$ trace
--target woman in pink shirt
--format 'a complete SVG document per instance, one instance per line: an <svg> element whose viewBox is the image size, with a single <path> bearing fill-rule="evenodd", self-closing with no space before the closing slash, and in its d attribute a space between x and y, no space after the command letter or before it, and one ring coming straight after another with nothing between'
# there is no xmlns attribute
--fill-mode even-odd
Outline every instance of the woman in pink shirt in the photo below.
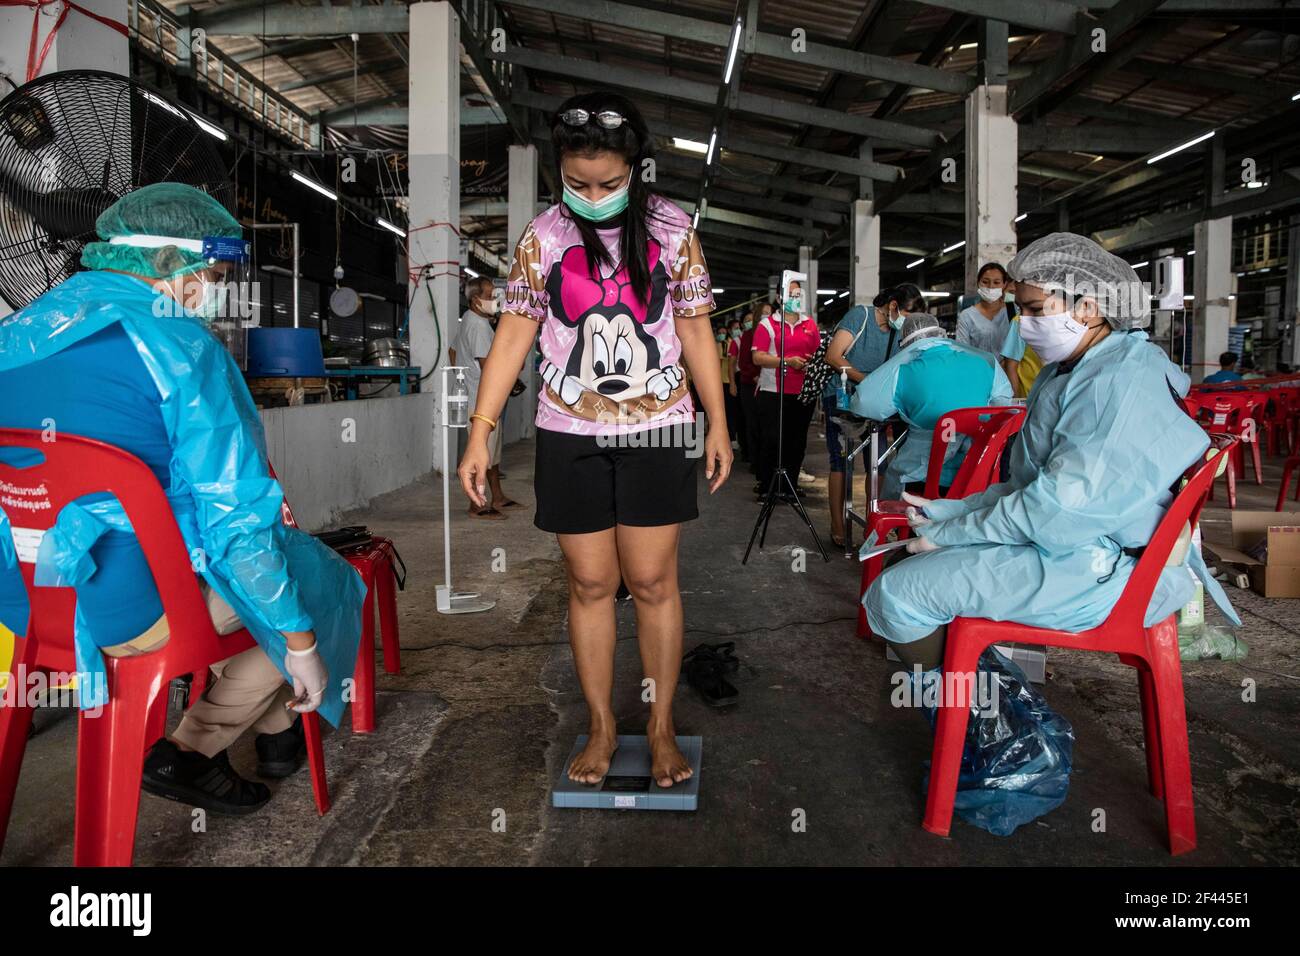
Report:
<svg viewBox="0 0 1300 956"><path fill-rule="evenodd" d="M709 274L689 216L650 189L641 174L653 153L653 139L635 105L618 94L599 92L571 97L556 112L550 129L564 198L531 221L517 244L502 314L482 374L466 452L458 471L469 499L482 506L489 458L487 439L540 329L542 388L536 413L535 525L556 535L568 570L570 642L590 717L589 743L567 768L571 780L598 784L607 772L617 743L611 692L616 634L615 597L621 577L634 597L641 657L652 691L647 733L655 782L665 788L689 778L692 769L676 746L671 707L682 657L683 617L676 565L680 523L697 517L695 464L702 452L711 493L727 479L733 457L726 426L718 349L709 318L713 305ZM711 426L705 436L689 394L687 368Z"/></svg>
<svg viewBox="0 0 1300 956"><path fill-rule="evenodd" d="M756 491L766 496L778 464L778 417L783 403L784 426L781 447L781 462L792 482L797 485L799 471L805 454L807 434L815 405L801 403L796 399L803 385L805 364L818 348L820 335L815 319L803 312L804 294L799 282L791 282L781 315L785 324L785 367L783 377L780 368L781 320L776 313L764 317L755 330L752 351L753 363L760 367L757 397L758 412L761 424L762 446L759 452Z"/></svg>

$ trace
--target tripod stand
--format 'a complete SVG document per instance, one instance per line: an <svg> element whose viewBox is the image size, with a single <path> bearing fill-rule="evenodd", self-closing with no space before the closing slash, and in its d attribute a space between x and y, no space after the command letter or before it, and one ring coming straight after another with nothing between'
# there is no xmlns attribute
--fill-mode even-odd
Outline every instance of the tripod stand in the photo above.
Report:
<svg viewBox="0 0 1300 956"><path fill-rule="evenodd" d="M785 347L787 321L781 314L778 351L779 363L775 373L777 377L778 423L777 461L775 469L758 516L754 524L742 564L747 564L755 539L758 538L759 548L763 549L770 518L778 503L784 501L792 507L808 529L824 561L829 561L829 557L798 495L795 482L789 476L784 466L783 453L783 433L785 394L784 389L786 365Z"/></svg>

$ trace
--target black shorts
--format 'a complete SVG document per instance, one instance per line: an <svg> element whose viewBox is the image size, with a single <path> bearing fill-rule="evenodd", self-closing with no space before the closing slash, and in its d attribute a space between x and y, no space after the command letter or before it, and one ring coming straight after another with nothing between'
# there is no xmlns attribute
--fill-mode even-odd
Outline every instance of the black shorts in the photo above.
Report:
<svg viewBox="0 0 1300 956"><path fill-rule="evenodd" d="M617 444L612 436L601 439L538 428L534 485L536 500L535 525L543 531L560 534L591 533L611 528L618 524L648 527L676 524L698 517L696 463L703 450L703 436L683 443L683 430L668 427L635 433Z"/></svg>

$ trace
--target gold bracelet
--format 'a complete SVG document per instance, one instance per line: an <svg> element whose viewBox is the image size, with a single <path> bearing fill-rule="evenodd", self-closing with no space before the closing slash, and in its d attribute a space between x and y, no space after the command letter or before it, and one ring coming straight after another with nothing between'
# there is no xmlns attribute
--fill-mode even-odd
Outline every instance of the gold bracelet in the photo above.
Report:
<svg viewBox="0 0 1300 956"><path fill-rule="evenodd" d="M473 413L470 417L471 420L480 420L487 424L491 430L495 430L498 422L484 415L477 413Z"/></svg>

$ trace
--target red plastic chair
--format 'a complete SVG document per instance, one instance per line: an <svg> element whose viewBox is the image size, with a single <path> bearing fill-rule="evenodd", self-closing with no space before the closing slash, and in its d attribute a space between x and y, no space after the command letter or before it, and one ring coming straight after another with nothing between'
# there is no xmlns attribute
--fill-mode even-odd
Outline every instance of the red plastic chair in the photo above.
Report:
<svg viewBox="0 0 1300 956"><path fill-rule="evenodd" d="M1085 632L1071 633L1013 623L958 617L948 626L944 667L945 675L963 675L961 680L945 680L945 685L972 685L980 656L990 644L1015 643L1114 653L1138 671L1150 790L1164 801L1171 854L1176 855L1195 849L1196 839L1191 772L1176 618L1173 614L1148 629L1143 623L1154 589L1185 523L1195 526L1222 455L1231 453L1231 443L1198 467L1160 522L1112 612L1102 624ZM969 700L943 699L937 714L931 777L923 825L925 830L944 836L949 834L969 714Z"/></svg>
<svg viewBox="0 0 1300 956"><path fill-rule="evenodd" d="M1223 425L1215 426L1215 402L1220 393L1210 392L1196 392L1194 387L1186 398L1181 400L1185 410L1190 417L1210 433L1212 439L1229 437L1223 429ZM1224 467L1223 472L1227 487L1228 506L1231 510L1236 508L1236 485L1237 469L1234 463L1230 462L1231 467ZM1208 493L1208 500L1214 499L1216 477L1211 482Z"/></svg>
<svg viewBox="0 0 1300 956"><path fill-rule="evenodd" d="M1279 445L1279 432L1283 437L1287 454L1292 454L1295 450L1295 418L1300 409L1300 389L1291 385L1269 389L1266 394L1268 401L1264 423L1268 445L1268 454L1277 456Z"/></svg>
<svg viewBox="0 0 1300 956"><path fill-rule="evenodd" d="M353 733L373 734L375 728L376 691L374 610L377 599L384 666L386 673L395 674L400 673L400 651L396 597L396 549L391 539L374 534L370 542L340 553L361 575L366 587L362 616L363 627L354 674L355 699L352 704ZM286 498L281 507L285 525L298 527Z"/></svg>
<svg viewBox="0 0 1300 956"><path fill-rule="evenodd" d="M957 499L983 491L993 482L1005 444L1023 426L1026 410L1015 405L967 408L954 410L941 417L934 430L925 486L925 497ZM881 510L872 512L867 516L866 531L875 532L877 541L883 541L890 530L905 538L910 534L903 501L880 501ZM870 585L883 569L883 554L863 562L858 608L857 637L864 638L872 636L861 601ZM970 445L951 485L944 495L940 494L939 483L948 446L963 436L970 438Z"/></svg>
<svg viewBox="0 0 1300 956"><path fill-rule="evenodd" d="M1300 464L1300 455L1292 455L1285 459L1283 467L1283 473L1275 507L1275 511L1282 512L1287 492L1294 471ZM1300 484L1298 482L1294 500L1300 501Z"/></svg>
<svg viewBox="0 0 1300 956"><path fill-rule="evenodd" d="M1263 484L1260 453L1259 432L1267 427L1264 414L1268 398L1264 392L1209 393L1198 396L1202 425L1208 432L1226 434L1238 439L1231 459L1235 470L1241 477L1245 478L1245 447L1249 444L1257 484ZM1235 507L1235 501L1230 499L1230 507Z"/></svg>
<svg viewBox="0 0 1300 956"><path fill-rule="evenodd" d="M206 675L209 666L256 645L247 629L221 637L213 627L189 555L166 498L152 471L140 460L113 446L61 432L56 442L44 443L39 431L0 429L0 447L25 447L41 454L44 462L20 469L0 462L0 480L20 490L9 494L37 504L31 509L8 508L12 525L48 531L66 504L87 495L108 491L120 502L132 524L157 587L171 636L159 650L138 656L105 658L110 700L98 718L79 713L74 851L74 864L128 866L132 862L145 749L165 733L169 681L183 675ZM21 568L32 608L27 636L16 640L13 671L76 672L73 632L74 590L33 586L34 565L22 563ZM0 707L0 847L6 832L32 717L31 707ZM318 713L302 715L315 800L322 816L330 809Z"/></svg>

